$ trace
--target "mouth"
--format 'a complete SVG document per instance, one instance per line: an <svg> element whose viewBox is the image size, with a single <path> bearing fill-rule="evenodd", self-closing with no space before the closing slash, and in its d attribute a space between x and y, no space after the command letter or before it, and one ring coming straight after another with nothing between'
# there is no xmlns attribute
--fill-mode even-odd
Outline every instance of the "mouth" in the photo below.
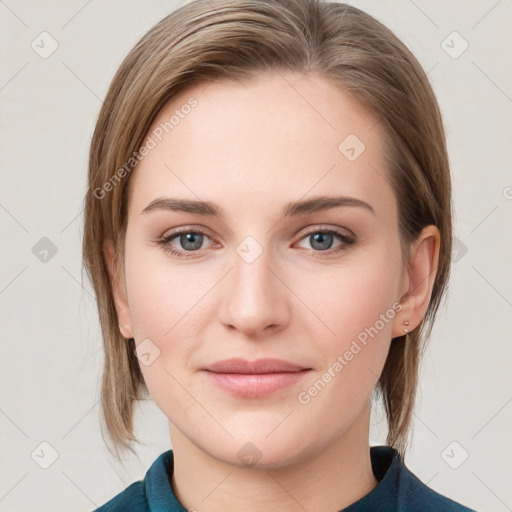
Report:
<svg viewBox="0 0 512 512"><path fill-rule="evenodd" d="M232 358L216 362L201 369L216 373L243 374L260 374L297 372L312 369L285 360L269 358L257 360L252 362L241 358Z"/></svg>
<svg viewBox="0 0 512 512"><path fill-rule="evenodd" d="M246 398L262 398L297 383L313 369L279 359L263 359L251 362L240 358L233 358L219 361L201 369L210 381L222 390L236 396Z"/></svg>

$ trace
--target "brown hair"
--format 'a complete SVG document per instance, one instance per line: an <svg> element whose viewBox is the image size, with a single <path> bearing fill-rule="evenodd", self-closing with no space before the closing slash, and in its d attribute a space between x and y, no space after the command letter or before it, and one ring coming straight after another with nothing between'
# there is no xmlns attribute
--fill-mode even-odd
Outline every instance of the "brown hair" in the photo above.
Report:
<svg viewBox="0 0 512 512"><path fill-rule="evenodd" d="M105 354L101 388L102 423L119 459L118 447L132 451L134 405L148 394L135 353L134 339L125 340L120 333L108 270L103 253L103 241L108 237L114 241L119 272L123 277L124 241L127 218L128 185L137 153L156 115L166 102L184 88L202 81L221 80L248 81L262 71L285 70L318 74L358 100L371 111L383 126L390 180L397 197L403 260L408 262L410 245L425 226L432 224L440 230L441 239L438 265L429 306L420 325L409 334L394 339L374 394L383 400L388 426L387 442L405 456L413 414L420 361L449 278L452 232L451 185L442 116L428 78L412 53L388 28L366 13L349 5L318 0L196 0L171 13L147 32L125 58L113 79L99 115L90 148L83 245L83 263L96 294Z"/></svg>

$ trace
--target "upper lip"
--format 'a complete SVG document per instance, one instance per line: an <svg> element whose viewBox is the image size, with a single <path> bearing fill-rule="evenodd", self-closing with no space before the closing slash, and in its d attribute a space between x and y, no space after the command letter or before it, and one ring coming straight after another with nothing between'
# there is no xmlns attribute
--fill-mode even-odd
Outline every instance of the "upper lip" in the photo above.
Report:
<svg viewBox="0 0 512 512"><path fill-rule="evenodd" d="M267 358L254 361L250 361L240 358L229 359L218 361L201 369L217 373L244 374L263 374L272 373L295 372L310 369L284 360L272 358Z"/></svg>

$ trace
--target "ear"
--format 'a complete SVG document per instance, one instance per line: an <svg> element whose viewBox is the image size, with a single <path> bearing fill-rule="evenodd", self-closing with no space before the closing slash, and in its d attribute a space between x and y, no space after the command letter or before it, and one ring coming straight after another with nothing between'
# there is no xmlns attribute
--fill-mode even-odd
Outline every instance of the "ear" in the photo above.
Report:
<svg viewBox="0 0 512 512"><path fill-rule="evenodd" d="M396 322L393 324L392 337L404 336L406 329L410 332L418 326L424 317L429 303L438 266L440 242L440 233L437 227L433 225L425 226L411 248L411 253L409 265L405 270L401 287L401 303L403 308L395 318ZM406 320L410 323L404 327Z"/></svg>
<svg viewBox="0 0 512 512"><path fill-rule="evenodd" d="M121 278L116 260L116 254L114 245L111 239L106 239L103 244L103 250L105 259L109 272L113 295L118 318L120 331L123 337L128 339L133 337L133 331L124 279Z"/></svg>

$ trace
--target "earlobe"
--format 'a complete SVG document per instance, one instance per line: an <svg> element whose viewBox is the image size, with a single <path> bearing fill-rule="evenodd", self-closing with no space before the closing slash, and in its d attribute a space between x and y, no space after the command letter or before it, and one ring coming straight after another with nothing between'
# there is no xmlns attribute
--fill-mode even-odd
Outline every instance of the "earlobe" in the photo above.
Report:
<svg viewBox="0 0 512 512"><path fill-rule="evenodd" d="M402 309L396 318L396 322L393 326L392 336L397 337L409 333L420 324L426 312L430 300L438 266L440 243L440 234L437 226L429 225L423 229L411 249L411 256L406 275L406 290L400 299Z"/></svg>
<svg viewBox="0 0 512 512"><path fill-rule="evenodd" d="M126 289L122 282L122 276L120 276L118 266L116 262L116 253L112 239L106 239L103 244L103 249L105 260L109 273L111 286L118 318L120 332L125 339L133 338L133 331L128 302L127 297Z"/></svg>

